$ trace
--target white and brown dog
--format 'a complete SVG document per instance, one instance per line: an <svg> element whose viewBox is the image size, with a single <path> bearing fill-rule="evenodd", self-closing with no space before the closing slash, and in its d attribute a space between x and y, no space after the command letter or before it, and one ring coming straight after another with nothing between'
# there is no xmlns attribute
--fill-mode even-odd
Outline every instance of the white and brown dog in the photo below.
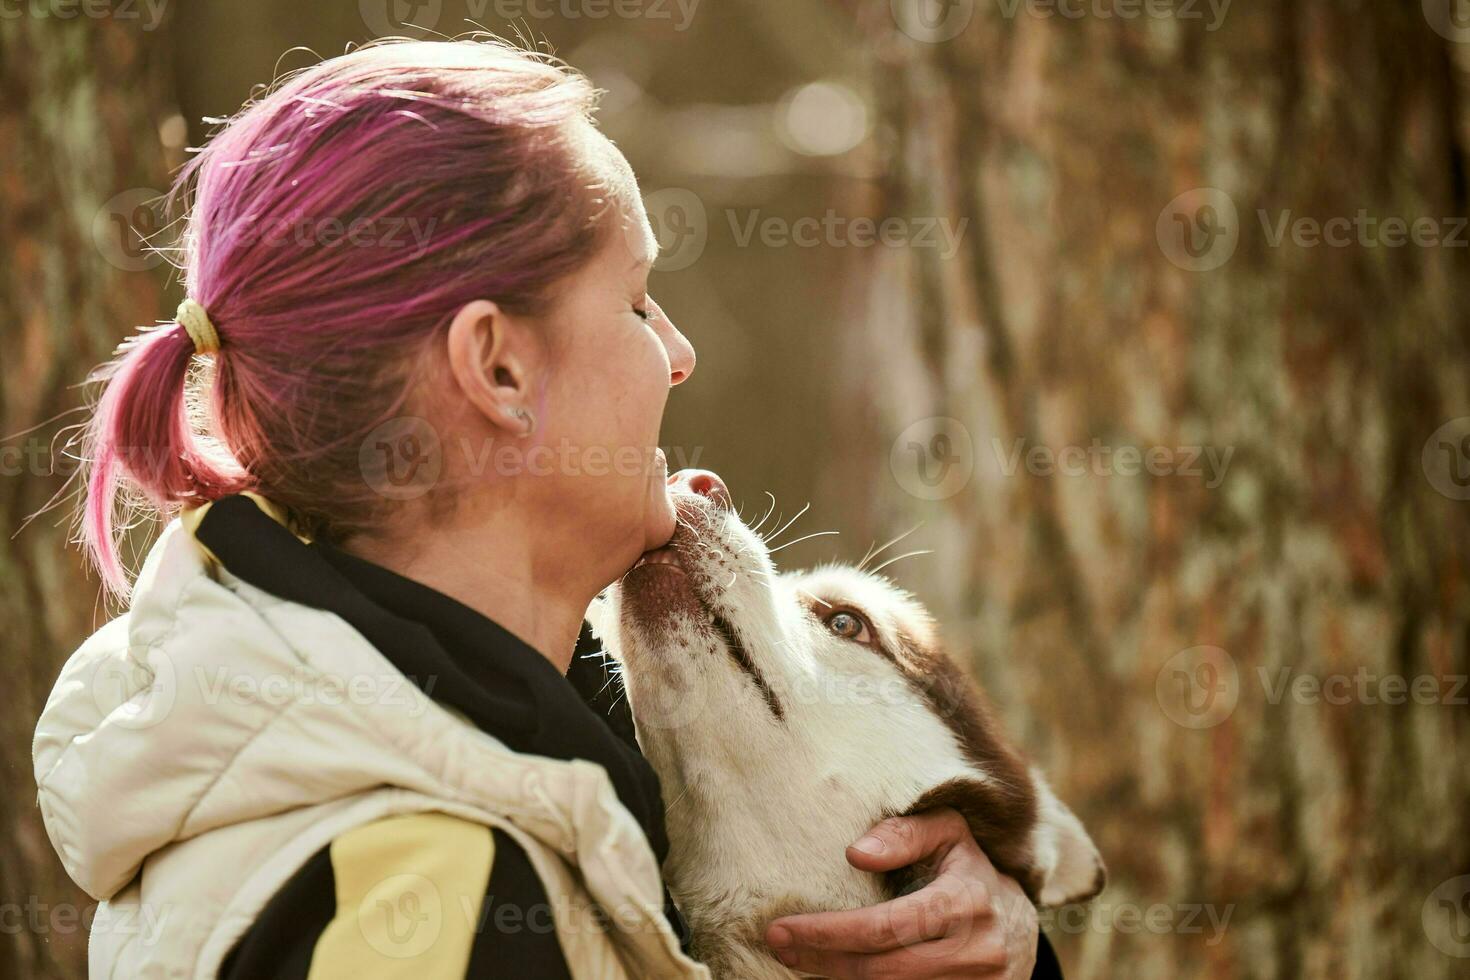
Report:
<svg viewBox="0 0 1470 980"><path fill-rule="evenodd" d="M844 859L845 847L885 817L949 805L962 813L995 867L1015 878L1038 905L1053 906L1089 898L1104 887L1104 863L1080 822L1000 734L974 684L942 650L932 619L919 602L884 578L844 565L778 575L764 540L737 517L717 476L700 473L681 478L696 493L677 494L679 527L668 546L646 555L604 597L592 614L602 640L621 664L640 744L662 780L671 850L663 872L694 933L694 951L718 977L747 979L796 977L773 957L761 938L768 922L782 914L863 907L892 898L905 882L853 869Z"/></svg>

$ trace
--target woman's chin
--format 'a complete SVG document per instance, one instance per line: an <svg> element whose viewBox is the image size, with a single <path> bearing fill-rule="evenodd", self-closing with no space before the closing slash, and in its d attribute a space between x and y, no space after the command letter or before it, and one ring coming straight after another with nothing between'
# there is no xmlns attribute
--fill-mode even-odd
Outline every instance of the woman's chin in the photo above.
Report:
<svg viewBox="0 0 1470 980"><path fill-rule="evenodd" d="M676 518L674 504L666 485L661 484L654 489L647 513L648 519L645 525L644 551L652 550L663 546L672 538L676 525Z"/></svg>

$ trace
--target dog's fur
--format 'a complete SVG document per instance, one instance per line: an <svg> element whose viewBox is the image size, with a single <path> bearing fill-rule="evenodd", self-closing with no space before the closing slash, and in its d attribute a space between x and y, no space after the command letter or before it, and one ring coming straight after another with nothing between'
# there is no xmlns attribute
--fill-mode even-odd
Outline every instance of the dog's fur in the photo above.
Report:
<svg viewBox="0 0 1470 980"><path fill-rule="evenodd" d="M797 976L776 961L762 940L766 924L781 914L869 906L893 897L903 880L857 871L845 861L844 849L882 818L947 805L960 811L995 866L1014 877L1037 904L1051 906L1088 898L1100 891L1106 878L1101 858L1078 820L998 732L975 685L944 653L930 616L914 598L884 578L847 566L829 566L803 573L776 574L765 542L727 509L702 497L679 496L679 528L668 548L641 561L596 606L593 620L608 650L621 661L640 743L662 780L671 846L664 874L694 933L694 951L718 976L746 980ZM836 636L833 626L853 627L842 611L864 625L858 636Z"/></svg>

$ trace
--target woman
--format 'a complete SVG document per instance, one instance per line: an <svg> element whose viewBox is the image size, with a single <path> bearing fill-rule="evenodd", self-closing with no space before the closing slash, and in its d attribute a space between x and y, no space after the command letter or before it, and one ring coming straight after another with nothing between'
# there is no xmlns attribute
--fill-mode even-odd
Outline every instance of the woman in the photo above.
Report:
<svg viewBox="0 0 1470 980"><path fill-rule="evenodd" d="M571 663L584 612L594 595L674 531L673 488L655 444L668 391L694 370L693 348L645 292L655 246L627 161L593 126L591 86L567 67L493 41L376 44L296 74L231 121L186 169L180 183L192 197L184 241L186 295L174 322L135 337L112 366L91 428L84 536L107 583L131 605L72 656L38 725L34 760L47 832L71 875L103 904L91 934L91 970L97 976L699 976L705 972L683 953L657 868L667 848L657 783L646 763L583 698L592 662ZM781 919L766 936L784 962L829 976L1031 976L1037 919L1013 882L999 878L951 812L883 822L848 852L852 863L875 872L927 860L940 869L934 885L885 907ZM172 521L130 587L115 551L119 494Z"/></svg>

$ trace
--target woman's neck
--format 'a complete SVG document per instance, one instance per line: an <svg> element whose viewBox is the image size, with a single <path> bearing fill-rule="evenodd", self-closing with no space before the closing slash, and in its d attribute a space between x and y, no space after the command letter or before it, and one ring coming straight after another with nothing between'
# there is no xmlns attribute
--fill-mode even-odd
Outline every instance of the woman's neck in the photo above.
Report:
<svg viewBox="0 0 1470 980"><path fill-rule="evenodd" d="M539 550L527 534L532 522L491 517L463 527L456 520L419 533L356 536L342 545L347 551L443 593L486 616L540 652L563 674L567 671L588 605L601 587L595 583L569 580L566 573L576 571L576 561L553 563L550 569L536 559ZM554 570L561 576L551 581L547 572Z"/></svg>

